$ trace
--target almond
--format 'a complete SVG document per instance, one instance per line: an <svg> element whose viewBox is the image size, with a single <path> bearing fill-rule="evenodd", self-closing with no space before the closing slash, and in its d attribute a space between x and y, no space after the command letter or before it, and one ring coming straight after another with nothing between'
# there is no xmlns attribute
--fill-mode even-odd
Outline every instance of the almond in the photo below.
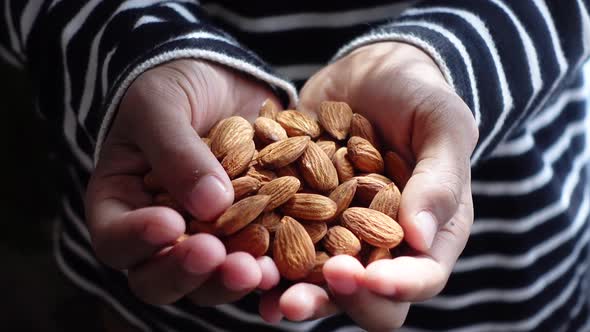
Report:
<svg viewBox="0 0 590 332"><path fill-rule="evenodd" d="M250 176L242 176L244 177L237 178L231 181L234 191L234 202L238 201L245 197L249 196L257 192L261 186L261 182L258 180Z"/></svg>
<svg viewBox="0 0 590 332"><path fill-rule="evenodd" d="M359 176L366 176L371 177L380 181L386 184L392 183L393 181L387 177L381 174L373 173L361 173L363 174L359 174Z"/></svg>
<svg viewBox="0 0 590 332"><path fill-rule="evenodd" d="M250 166L247 172L246 175L256 179L260 182L261 186L271 181L277 177L275 173L273 171L262 169L259 165Z"/></svg>
<svg viewBox="0 0 590 332"><path fill-rule="evenodd" d="M357 136L353 136L348 141L347 145L349 158L354 167L360 171L371 173L382 173L384 169L384 162L380 153L370 142L363 138Z"/></svg>
<svg viewBox="0 0 590 332"><path fill-rule="evenodd" d="M261 107L259 112L259 116L262 117L268 118L273 120L276 118L276 114L280 111L280 108L270 99L266 99L263 103Z"/></svg>
<svg viewBox="0 0 590 332"><path fill-rule="evenodd" d="M310 222L301 222L302 225L308 233L314 244L318 243L326 234L328 230L327 225L326 223Z"/></svg>
<svg viewBox="0 0 590 332"><path fill-rule="evenodd" d="M153 197L153 204L155 205L168 207L182 214L186 211L185 210L181 204L177 201L168 193L159 193Z"/></svg>
<svg viewBox="0 0 590 332"><path fill-rule="evenodd" d="M341 218L342 225L347 228L361 239L366 242L376 247L385 248L392 248L398 245L403 239L404 233L400 225L390 217L378 211L366 208L358 207L351 207L344 211Z"/></svg>
<svg viewBox="0 0 590 332"><path fill-rule="evenodd" d="M250 140L231 149L223 159L221 164L230 178L233 179L242 173L245 172L249 165L255 152L255 147L254 142Z"/></svg>
<svg viewBox="0 0 590 332"><path fill-rule="evenodd" d="M283 167L279 168L275 170L278 176L282 177L285 176L291 176L295 177L299 179L303 179L295 164L290 164Z"/></svg>
<svg viewBox="0 0 590 332"><path fill-rule="evenodd" d="M312 188L321 192L326 192L335 188L338 184L338 174L333 164L330 159L326 154L315 142L311 141L299 160L299 168L303 177L308 185Z"/></svg>
<svg viewBox="0 0 590 332"><path fill-rule="evenodd" d="M331 159L336 151L337 147L336 142L332 141L321 141L315 143L325 152L327 156Z"/></svg>
<svg viewBox="0 0 590 332"><path fill-rule="evenodd" d="M260 117L255 120L254 125L254 130L256 138L264 145L267 145L278 141L283 140L288 138L285 130L280 124L273 120L269 118L264 117Z"/></svg>
<svg viewBox="0 0 590 332"><path fill-rule="evenodd" d="M281 205L291 198L299 189L301 185L300 181L296 178L291 176L284 177L280 177L271 181L263 186L259 191L259 194L272 196L268 204L265 209L266 212L273 210Z"/></svg>
<svg viewBox="0 0 590 332"><path fill-rule="evenodd" d="M306 277L311 271L315 264L315 251L313 243L310 237L303 226L293 218L286 216L281 220L281 226L276 230L273 246L273 258L281 276L289 280L297 280Z"/></svg>
<svg viewBox="0 0 590 332"><path fill-rule="evenodd" d="M233 234L246 226L259 216L269 202L271 197L268 195L256 195L254 196L248 197L234 204L229 208L215 221L214 225L216 230L216 234L225 236Z"/></svg>
<svg viewBox="0 0 590 332"><path fill-rule="evenodd" d="M393 151L387 151L384 156L385 168L385 172L400 188L404 188L412 173L411 169L407 162L398 154Z"/></svg>
<svg viewBox="0 0 590 332"><path fill-rule="evenodd" d="M209 147L210 150L211 148L211 139L207 137L202 137L201 140L203 143Z"/></svg>
<svg viewBox="0 0 590 332"><path fill-rule="evenodd" d="M372 249L367 260L367 265L368 265L375 261L383 259L392 259L393 257L389 249L387 248L379 248L377 247Z"/></svg>
<svg viewBox="0 0 590 332"><path fill-rule="evenodd" d="M336 212L337 208L336 203L327 197L317 194L297 193L281 207L284 214L292 217L308 221L326 221L331 219Z"/></svg>
<svg viewBox="0 0 590 332"><path fill-rule="evenodd" d="M379 211L387 215L393 219L396 220L401 199L401 194L399 190L393 182L387 185L380 190L375 196L372 201L369 207L371 209Z"/></svg>
<svg viewBox="0 0 590 332"><path fill-rule="evenodd" d="M315 139L321 134L321 130L319 125L315 119L304 113L298 111L292 110L285 110L277 114L275 120L286 130L288 137L298 136L302 136L306 135L311 137Z"/></svg>
<svg viewBox="0 0 590 332"><path fill-rule="evenodd" d="M326 283L323 273L323 266L325 262L329 260L330 256L324 252L318 251L316 255L313 268L309 274L301 281L308 283L310 283L318 285L322 285Z"/></svg>
<svg viewBox="0 0 590 332"><path fill-rule="evenodd" d="M254 135L254 130L247 120L239 116L232 116L232 117L225 119L220 125L215 132L211 142L211 150L216 157L221 159L231 150L237 146L241 145L253 139Z"/></svg>
<svg viewBox="0 0 590 332"><path fill-rule="evenodd" d="M163 185L156 177L153 171L147 172L143 179L143 183L147 191L152 192L160 192L165 190L165 189Z"/></svg>
<svg viewBox="0 0 590 332"><path fill-rule="evenodd" d="M280 222L282 218L279 214L273 211L269 212L263 212L254 222L263 226L270 232L268 233L274 233L279 226L280 226Z"/></svg>
<svg viewBox="0 0 590 332"><path fill-rule="evenodd" d="M187 234L183 234L177 238L175 242L176 244L180 243L189 238L189 235Z"/></svg>
<svg viewBox="0 0 590 332"><path fill-rule="evenodd" d="M325 236L322 241L324 248L329 254L333 256L340 255L345 255L356 256L360 252L361 248L361 243L359 239L349 230L344 227L340 226L332 226L327 232Z"/></svg>
<svg viewBox="0 0 590 332"><path fill-rule="evenodd" d="M226 119L222 119L213 125L213 127L211 128L206 136L210 141L214 136L215 134ZM209 145L210 147L210 144Z"/></svg>
<svg viewBox="0 0 590 332"><path fill-rule="evenodd" d="M326 131L339 140L342 140L346 138L350 129L353 114L348 104L343 102L325 101L319 105L318 119L320 123Z"/></svg>
<svg viewBox="0 0 590 332"><path fill-rule="evenodd" d="M337 210L334 216L334 219L338 218L343 211L347 209L350 205L355 195L357 188L357 179L353 178L341 184L335 189L332 192L329 197L329 198L335 202L337 206Z"/></svg>
<svg viewBox="0 0 590 332"><path fill-rule="evenodd" d="M358 136L365 139L371 143L376 148L380 146L380 142L374 128L368 120L363 116L355 112L352 117L351 123L350 136Z"/></svg>
<svg viewBox="0 0 590 332"><path fill-rule="evenodd" d="M298 137L294 137L270 144L260 151L257 160L259 165L264 168L269 168L273 169L283 167L297 160L305 151L310 141L309 136L302 136Z"/></svg>
<svg viewBox="0 0 590 332"><path fill-rule="evenodd" d="M238 232L224 239L224 244L228 253L236 252L240 251L249 253L254 257L259 257L265 254L269 248L270 236L268 230L263 226L259 224L250 224Z"/></svg>
<svg viewBox="0 0 590 332"><path fill-rule="evenodd" d="M365 206L369 206L372 201L378 192L386 186L387 184L381 180L370 176L359 176L354 178L357 180L357 188L355 197L361 205Z"/></svg>
<svg viewBox="0 0 590 332"><path fill-rule="evenodd" d="M340 183L342 183L348 180L354 176L354 167L350 161L348 157L348 149L345 147L340 147L335 153L332 158L332 161L336 169Z"/></svg>

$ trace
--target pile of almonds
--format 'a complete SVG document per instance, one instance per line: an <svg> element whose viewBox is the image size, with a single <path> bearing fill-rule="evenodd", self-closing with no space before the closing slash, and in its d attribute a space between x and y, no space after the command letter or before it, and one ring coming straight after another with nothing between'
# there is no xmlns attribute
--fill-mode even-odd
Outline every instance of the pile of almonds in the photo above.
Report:
<svg viewBox="0 0 590 332"><path fill-rule="evenodd" d="M267 99L253 125L242 117L232 116L217 123L203 140L218 159L232 181L235 193L234 204L213 222L192 220L162 187L150 172L144 178L145 187L154 193L154 204L172 207L187 216L189 234L203 232L214 234L224 242L228 252L245 251L256 257L266 255L272 256L283 279L323 284L324 280L321 273L323 264L330 256L344 254L356 257L365 265L379 259L390 258L403 239L403 230L396 221L401 196L399 188L403 188L410 175L410 167L396 152L381 150L381 141L371 123L361 115L353 112L345 102L323 101L317 110L318 120L295 110L280 111L275 104Z"/></svg>

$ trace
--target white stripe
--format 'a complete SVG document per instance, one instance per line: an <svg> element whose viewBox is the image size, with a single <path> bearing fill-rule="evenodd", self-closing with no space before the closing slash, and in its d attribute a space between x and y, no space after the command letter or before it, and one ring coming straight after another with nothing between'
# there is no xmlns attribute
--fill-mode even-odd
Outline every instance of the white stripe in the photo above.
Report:
<svg viewBox="0 0 590 332"><path fill-rule="evenodd" d="M258 315L254 315L239 309L235 306L230 304L226 304L224 305L220 305L215 308L220 311L239 320L247 323L251 323L258 324L271 327L277 327L276 324L270 324L266 322ZM282 330L290 332L302 332L311 330L324 320L324 318L310 321L300 322L291 322L284 320L279 323L279 326Z"/></svg>
<svg viewBox="0 0 590 332"><path fill-rule="evenodd" d="M563 154L567 152L573 139L578 136L584 134L587 130L587 124L585 119L569 125L564 132L554 144L548 148L542 155L543 165L540 171L533 175L516 181L488 181L472 180L472 193L476 195L493 196L515 196L528 194L541 188L551 181L555 174L553 165ZM590 152L587 146L582 154L576 158L586 162L590 156Z"/></svg>
<svg viewBox="0 0 590 332"><path fill-rule="evenodd" d="M561 194L558 200L544 207L540 207L532 213L525 217L504 219L496 218L481 218L474 222L471 231L472 236L478 234L489 232L501 232L513 234L526 232L559 215L568 209L576 186L582 174L582 169L587 166L588 156L590 149L590 145L586 145L585 153L574 160L571 171L563 182L563 186L561 190Z"/></svg>
<svg viewBox="0 0 590 332"><path fill-rule="evenodd" d="M365 330L355 326L346 326L338 328L337 329L332 332L364 332ZM396 331L398 331L397 329Z"/></svg>
<svg viewBox="0 0 590 332"><path fill-rule="evenodd" d="M198 21L196 17L189 11L178 3L165 3L163 6L167 7L173 10L189 22L193 23L197 23Z"/></svg>
<svg viewBox="0 0 590 332"><path fill-rule="evenodd" d="M297 92L294 86L288 82L276 77L249 63L235 59L226 55L207 50L183 49L177 49L160 54L140 64L132 70L125 80L119 86L107 110L99 132L94 157L97 162L107 130L115 112L116 108L124 93L133 80L142 73L150 68L171 60L181 58L196 58L205 59L217 62L248 73L259 79L286 91L287 94L290 99L290 107L295 107L298 99Z"/></svg>
<svg viewBox="0 0 590 332"><path fill-rule="evenodd" d="M519 321L503 321L485 322L460 328L447 330L447 332L490 332L521 331L533 331L542 322L546 319L564 304L572 295L580 278L584 275L588 266L579 266L576 271L576 276L559 295L554 298L535 314ZM426 330L410 328L403 328L398 331L401 332L426 332ZM418 306L423 304L415 304Z"/></svg>
<svg viewBox="0 0 590 332"><path fill-rule="evenodd" d="M74 241L69 235L66 231L62 231L62 235L61 235L65 245L79 258L89 264L96 269L100 269L100 266L96 259L88 252Z"/></svg>
<svg viewBox="0 0 590 332"><path fill-rule="evenodd" d="M21 16L20 25L21 35L21 39L26 46L26 42L27 44L29 34L31 30L43 4L43 2L33 0L28 2Z"/></svg>
<svg viewBox="0 0 590 332"><path fill-rule="evenodd" d="M315 73L321 69L324 66L320 64L300 64L296 65L280 66L273 67L278 74L291 80L304 80L310 77Z"/></svg>
<svg viewBox="0 0 590 332"><path fill-rule="evenodd" d="M558 233L540 243L535 247L528 249L526 253L519 255L510 255L492 254L480 255L473 257L466 257L459 260L455 266L453 271L459 273L473 271L488 268L517 269L521 269L526 268L533 264L541 257L549 253L568 241L572 240L581 230L583 226L588 226L588 212L589 208L588 193L587 187L584 193L583 201L575 218L571 224L566 228Z"/></svg>
<svg viewBox="0 0 590 332"><path fill-rule="evenodd" d="M68 219L69 222L73 225L85 241L86 243L91 244L91 239L88 230L84 223L80 218L73 210L69 201L68 197L62 197L62 207L64 210L65 215Z"/></svg>
<svg viewBox="0 0 590 332"><path fill-rule="evenodd" d="M10 5L11 1L4 1L4 6L6 25L9 35L9 37L12 49L16 53L18 57L23 57L20 42L17 35L15 26L12 18Z"/></svg>
<svg viewBox="0 0 590 332"><path fill-rule="evenodd" d="M23 66L21 62L9 52L1 45L0 46L0 58L10 65L16 68L22 68Z"/></svg>
<svg viewBox="0 0 590 332"><path fill-rule="evenodd" d="M503 66L502 62L499 55L493 38L485 24L479 17L467 11L463 10L441 7L431 7L423 9L411 9L405 12L403 16L410 16L421 15L431 13L443 13L457 16L464 20L473 27L473 29L479 33L489 52L494 63L500 86L502 102L503 102L502 111L498 118L495 120L495 124L491 131L479 144L477 149L472 156L472 163L476 162L484 151L502 128L509 113L513 106L513 100ZM476 95L477 91L471 91Z"/></svg>
<svg viewBox="0 0 590 332"><path fill-rule="evenodd" d="M146 24L156 23L163 22L164 20L158 17L150 15L145 15L147 16L143 16L138 20L137 21L134 26L133 29L134 30Z"/></svg>
<svg viewBox="0 0 590 332"><path fill-rule="evenodd" d="M158 308L170 314L190 321L200 326L205 327L206 331L215 332L223 332L227 330L219 328L205 321L200 319L193 314L185 312L185 311L170 305L163 305Z"/></svg>
<svg viewBox="0 0 590 332"><path fill-rule="evenodd" d="M417 26L432 30L440 34L448 40L458 51L466 67L466 69L470 82L470 86L473 96L474 111L476 123L479 127L481 120L479 90L475 76L470 54L461 40L449 30L437 24L425 21L404 21L404 22L392 24L395 26Z"/></svg>
<svg viewBox="0 0 590 332"><path fill-rule="evenodd" d="M524 134L515 139L499 144L497 148L493 152L491 155L492 158L511 157L520 155L530 150L534 145L534 140L531 132L527 130Z"/></svg>
<svg viewBox="0 0 590 332"><path fill-rule="evenodd" d="M393 18L399 15L403 10L412 5L416 1L407 1L403 3L391 4L369 8L351 10L338 12L322 13L316 13L312 12L254 18L243 16L215 3L207 3L202 6L210 16L216 17L241 30L247 32L275 32L309 28L334 28L345 27L358 24L367 24L368 22L389 19Z"/></svg>
<svg viewBox="0 0 590 332"><path fill-rule="evenodd" d="M53 0L51 4L49 5L48 10L48 11L52 10L55 5L59 4L62 0Z"/></svg>
<svg viewBox="0 0 590 332"><path fill-rule="evenodd" d="M581 39L585 50L582 58L587 58L590 54L590 14L584 3L580 0L576 0L579 8L580 16L582 27Z"/></svg>
<svg viewBox="0 0 590 332"><path fill-rule="evenodd" d="M53 250L57 264L62 272L73 282L86 291L99 297L108 303L126 319L131 324L144 331L152 331L149 327L124 307L113 297L86 279L67 264L62 256L59 244L59 231L58 222L54 221L53 244Z"/></svg>
<svg viewBox="0 0 590 332"><path fill-rule="evenodd" d="M536 6L543 17L543 21L546 23L552 43L553 43L556 56L559 67L562 73L566 71L568 67L567 61L560 43L560 39L554 21L548 8L544 0L533 0Z"/></svg>
<svg viewBox="0 0 590 332"><path fill-rule="evenodd" d="M557 280L562 277L573 267L583 266L588 267L588 258L581 262L578 260L582 250L587 250L588 242L590 239L590 228L587 228L583 235L578 241L570 254L551 270L541 275L531 284L521 288L505 289L483 289L471 292L461 296L438 296L424 303L425 307L449 310L464 308L472 305L481 304L487 302L495 302L512 303L530 300L539 294ZM585 218L589 215L586 213Z"/></svg>

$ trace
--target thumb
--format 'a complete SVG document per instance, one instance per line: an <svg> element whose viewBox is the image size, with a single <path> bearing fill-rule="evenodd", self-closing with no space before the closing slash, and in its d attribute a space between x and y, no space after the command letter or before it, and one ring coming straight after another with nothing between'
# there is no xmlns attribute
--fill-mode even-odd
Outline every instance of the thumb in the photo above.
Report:
<svg viewBox="0 0 590 332"><path fill-rule="evenodd" d="M222 167L208 147L200 138L191 124L191 113L190 104L182 94L177 95L171 98L145 97L145 89L138 92L144 96L137 98L130 98L133 102L133 109L142 111L136 112L135 122L132 134L151 167L154 174L160 180L167 191L196 219L206 221L213 220L233 203L233 189L230 180ZM218 114L214 112L206 112L210 114Z"/></svg>
<svg viewBox="0 0 590 332"><path fill-rule="evenodd" d="M406 240L412 247L423 252L427 251L431 246L436 234L442 225L446 224L455 214L461 202L463 188L469 188L464 185L470 181L470 156L475 146L477 138L477 131L473 117L467 107L459 98L445 94L441 99L428 101L421 105L424 109L416 110L412 141L412 148L416 157L416 165L413 173L403 191L398 218L406 234Z"/></svg>

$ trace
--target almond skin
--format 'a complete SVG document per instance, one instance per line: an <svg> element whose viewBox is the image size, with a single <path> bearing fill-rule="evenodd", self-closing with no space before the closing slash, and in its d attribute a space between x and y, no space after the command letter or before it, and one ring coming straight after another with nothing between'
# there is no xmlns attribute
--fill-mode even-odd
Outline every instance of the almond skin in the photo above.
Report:
<svg viewBox="0 0 590 332"><path fill-rule="evenodd" d="M340 147L334 154L332 158L332 162L336 169L340 183L347 181L355 175L354 167L350 161L348 154L348 149L345 147Z"/></svg>
<svg viewBox="0 0 590 332"><path fill-rule="evenodd" d="M215 131L211 142L211 149L213 153L217 158L221 159L232 149L253 139L254 135L254 130L247 120L239 116L233 116L224 120Z"/></svg>
<svg viewBox="0 0 590 332"><path fill-rule="evenodd" d="M325 152L327 156L331 159L336 151L337 147L336 142L332 141L319 141L315 143Z"/></svg>
<svg viewBox="0 0 590 332"><path fill-rule="evenodd" d="M378 192L386 186L387 184L381 180L374 177L368 176L359 176L354 178L357 180L357 188L355 198L362 206L368 207Z"/></svg>
<svg viewBox="0 0 590 332"><path fill-rule="evenodd" d="M400 225L394 220L388 216L378 211L366 208L358 207L353 207L344 211L341 218L342 225L348 229L364 241L376 247L385 248L392 248L398 245L402 241L404 234Z"/></svg>
<svg viewBox="0 0 590 332"><path fill-rule="evenodd" d="M249 176L256 179L263 185L271 181L276 178L277 178L277 175L272 171L263 169L258 165L253 165L255 166L250 166L245 176Z"/></svg>
<svg viewBox="0 0 590 332"><path fill-rule="evenodd" d="M253 222L263 226L270 232L268 233L273 233L280 227L280 223L282 218L279 214L273 211L269 212L264 212Z"/></svg>
<svg viewBox="0 0 590 332"><path fill-rule="evenodd" d="M399 190L393 182L388 184L384 187L376 194L368 208L379 211L387 215L393 219L397 219L398 211L401 199L401 194Z"/></svg>
<svg viewBox="0 0 590 332"><path fill-rule="evenodd" d="M350 130L353 113L349 105L343 102L325 101L319 105L318 119L320 123L326 131L338 140L342 140L346 138Z"/></svg>
<svg viewBox="0 0 590 332"><path fill-rule="evenodd" d="M357 179L353 178L339 185L337 188L333 190L329 197L329 198L335 202L337 206L337 210L334 216L334 219L338 218L343 211L347 209L350 205L355 195L357 188Z"/></svg>
<svg viewBox="0 0 590 332"><path fill-rule="evenodd" d="M383 173L384 167L384 162L380 153L370 142L363 138L356 136L354 136L349 139L347 144L349 159L356 169L362 172L375 173Z"/></svg>
<svg viewBox="0 0 590 332"><path fill-rule="evenodd" d="M365 139L371 143L376 148L380 146L380 142L377 135L375 130L371 123L363 116L355 112L352 117L351 123L350 136L358 136Z"/></svg>
<svg viewBox="0 0 590 332"><path fill-rule="evenodd" d="M279 108L271 99L266 99L263 103L259 111L259 116L267 118L272 119L274 120L280 109Z"/></svg>
<svg viewBox="0 0 590 332"><path fill-rule="evenodd" d="M297 280L306 277L311 271L315 264L315 250L311 239L303 226L293 218L286 216L281 221L281 225L276 232L273 247L273 258L281 276L289 280Z"/></svg>
<svg viewBox="0 0 590 332"><path fill-rule="evenodd" d="M296 194L284 204L281 208L284 214L296 218L303 220L310 221L323 222L331 219L335 215L337 208L336 203L327 197L316 194L300 193Z"/></svg>
<svg viewBox="0 0 590 332"><path fill-rule="evenodd" d="M164 186L163 185L157 178L153 172L154 171L147 172L143 179L143 183L148 192L160 192L165 190Z"/></svg>
<svg viewBox="0 0 590 332"><path fill-rule="evenodd" d="M211 139L207 137L202 137L201 139L203 143L209 147L210 150L211 147Z"/></svg>
<svg viewBox="0 0 590 332"><path fill-rule="evenodd" d="M328 231L322 241L324 248L329 254L333 256L340 255L345 255L356 256L360 252L361 248L361 243L359 239L351 231L344 227L340 226L332 226Z"/></svg>
<svg viewBox="0 0 590 332"><path fill-rule="evenodd" d="M251 140L243 144L237 146L228 151L227 155L222 160L221 164L230 178L233 179L239 175L246 171L252 159L255 152L255 143Z"/></svg>
<svg viewBox="0 0 590 332"><path fill-rule="evenodd" d="M285 110L277 114L275 119L286 131L288 136L290 137L307 135L315 139L321 134L321 130L319 125L317 121L308 115L304 113L298 111L292 110Z"/></svg>
<svg viewBox="0 0 590 332"><path fill-rule="evenodd" d="M250 224L238 232L224 239L224 244L228 253L236 252L240 251L249 253L254 257L259 257L263 255L268 251L270 240L270 236L268 230L263 226L259 224Z"/></svg>
<svg viewBox="0 0 590 332"><path fill-rule="evenodd" d="M306 230L310 236L311 239L314 244L318 243L326 234L328 230L327 224L325 223L311 222L301 222L302 225Z"/></svg>
<svg viewBox="0 0 590 332"><path fill-rule="evenodd" d="M384 156L385 168L385 174L392 179L399 187L403 189L411 176L412 171L407 162L398 154L393 151L387 151Z"/></svg>
<svg viewBox="0 0 590 332"><path fill-rule="evenodd" d="M185 210L180 203L173 198L169 193L159 193L154 196L153 200L153 204L160 206L163 206L168 207L182 214L186 212Z"/></svg>
<svg viewBox="0 0 590 332"><path fill-rule="evenodd" d="M316 256L313 269L302 281L308 283L310 283L318 285L322 285L326 283L326 281L323 275L323 266L330 256L323 251L316 252Z"/></svg>
<svg viewBox="0 0 590 332"><path fill-rule="evenodd" d="M214 124L212 128L211 128L206 136L209 140L209 147L210 145L211 141L215 134L223 123L223 122L227 120L227 118L225 119L223 119Z"/></svg>
<svg viewBox="0 0 590 332"><path fill-rule="evenodd" d="M290 164L283 167L279 168L275 170L278 176L282 177L285 176L292 176L301 179L302 177L299 171L295 165L296 164Z"/></svg>
<svg viewBox="0 0 590 332"><path fill-rule="evenodd" d="M372 249L367 260L367 265L368 265L375 261L383 259L392 259L393 257L389 249L385 248L378 248L378 247Z"/></svg>
<svg viewBox="0 0 590 332"><path fill-rule="evenodd" d="M264 168L274 169L286 166L286 165L290 164L299 158L305 151L310 141L309 136L300 136L298 137L293 137L268 145L259 152L257 160L259 165Z"/></svg>
<svg viewBox="0 0 590 332"><path fill-rule="evenodd" d="M261 185L260 181L252 177L248 176L244 176L235 179L231 181L234 191L234 203L246 197L256 193L260 189Z"/></svg>
<svg viewBox="0 0 590 332"><path fill-rule="evenodd" d="M331 190L338 186L338 174L333 164L330 159L326 154L315 142L311 141L302 155L298 162L300 171L307 184L313 189L322 192L326 192Z"/></svg>
<svg viewBox="0 0 590 332"><path fill-rule="evenodd" d="M260 215L270 200L271 196L267 195L256 195L254 196L248 197L234 204L223 213L214 223L217 235L227 236L235 233L246 226Z"/></svg>
<svg viewBox="0 0 590 332"><path fill-rule="evenodd" d="M266 195L270 195L271 199L265 209L265 212L271 211L278 207L295 195L299 189L301 185L300 181L296 178L291 176L287 176L285 177L280 177L271 181L263 186L259 191L259 194Z"/></svg>
<svg viewBox="0 0 590 332"><path fill-rule="evenodd" d="M266 145L279 141L283 140L288 138L285 130L277 122L272 119L264 117L258 117L255 121L253 126L256 138L262 143Z"/></svg>

